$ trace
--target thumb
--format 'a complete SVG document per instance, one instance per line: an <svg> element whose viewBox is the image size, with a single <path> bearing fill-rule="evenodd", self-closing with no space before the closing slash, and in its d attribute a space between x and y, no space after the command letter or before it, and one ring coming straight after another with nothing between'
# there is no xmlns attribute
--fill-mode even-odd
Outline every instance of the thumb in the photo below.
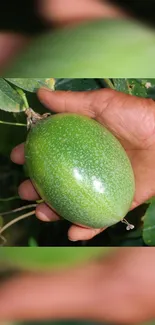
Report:
<svg viewBox="0 0 155 325"><path fill-rule="evenodd" d="M117 95L117 91L116 91L109 89L102 89L90 91L83 91L79 92L73 91L52 91L48 89L44 88L40 88L38 92L38 96L40 101L47 107L51 110L56 112L59 113L69 112L86 115L92 118L97 118L101 113L110 101L112 97Z"/></svg>
<svg viewBox="0 0 155 325"><path fill-rule="evenodd" d="M42 88L38 92L39 99L45 106L54 111L60 113L65 112L69 112L86 115L97 120L108 127L110 131L114 133L121 141L125 141L133 146L140 147L148 143L149 139L151 140L154 133L155 107L155 102L151 99L138 97L107 88L97 90L80 92L66 91L53 91Z"/></svg>

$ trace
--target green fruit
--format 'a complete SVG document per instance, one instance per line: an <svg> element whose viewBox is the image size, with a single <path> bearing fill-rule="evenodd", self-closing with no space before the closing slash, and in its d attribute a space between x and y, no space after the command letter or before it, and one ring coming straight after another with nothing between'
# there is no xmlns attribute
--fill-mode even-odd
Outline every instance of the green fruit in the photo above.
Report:
<svg viewBox="0 0 155 325"><path fill-rule="evenodd" d="M28 135L25 146L25 151L26 163L29 175L36 189L40 195L48 205L55 209L60 216L76 224L83 225L87 227L99 228L112 225L122 220L130 208L134 193L134 178L132 169L128 158L123 148L116 138L105 128L96 121L85 116L74 114L57 114L40 121L32 128Z"/></svg>
<svg viewBox="0 0 155 325"><path fill-rule="evenodd" d="M38 76L42 78L49 76L54 76L54 78L77 77L83 78L94 77L106 78L110 76L114 78L128 76L128 78L148 76L154 78L155 74L154 60L155 52L155 31L133 21L125 20L109 20L104 19L85 23L72 27L68 27L40 36L17 58L9 69L3 73L5 77L27 77Z"/></svg>

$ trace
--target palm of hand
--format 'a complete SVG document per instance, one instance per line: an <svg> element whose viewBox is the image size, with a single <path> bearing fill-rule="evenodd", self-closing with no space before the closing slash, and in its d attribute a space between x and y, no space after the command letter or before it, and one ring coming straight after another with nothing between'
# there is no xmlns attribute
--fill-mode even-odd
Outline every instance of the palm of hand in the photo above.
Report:
<svg viewBox="0 0 155 325"><path fill-rule="evenodd" d="M151 197L155 195L155 168L154 170L155 162L155 105L153 101L148 99L142 99L134 97L120 93L116 93L118 94L112 98L108 105L103 111L103 112L98 118L100 122L108 126L108 127L115 135L119 140L125 149L128 155L132 165L134 172L136 184L136 191L132 207L133 208L141 204L147 200Z"/></svg>
<svg viewBox="0 0 155 325"><path fill-rule="evenodd" d="M38 94L42 102L51 109L53 108L55 112L74 112L87 115L97 120L108 128L119 140L125 149L131 162L134 172L136 184L136 191L133 203L131 209L141 204L151 197L155 195L155 181L154 183L155 173L154 169L155 161L155 105L153 100L135 97L107 89L97 91L85 92L61 92L63 91L52 92L44 90L40 90ZM103 230L104 229L87 229L74 225L72 225L69 230L69 238L75 240L82 240L90 239ZM58 220L59 218L54 211L53 211L43 203L38 206L36 210L36 214L40 219L45 221ZM29 180L20 185L19 192L23 199L34 200L38 199L38 196ZM17 163L24 163L24 154L23 145L14 149L11 156L13 161Z"/></svg>

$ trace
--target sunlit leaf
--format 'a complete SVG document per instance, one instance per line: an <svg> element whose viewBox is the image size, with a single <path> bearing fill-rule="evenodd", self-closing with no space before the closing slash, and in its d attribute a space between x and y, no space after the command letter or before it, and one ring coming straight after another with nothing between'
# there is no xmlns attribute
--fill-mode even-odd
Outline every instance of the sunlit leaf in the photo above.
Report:
<svg viewBox="0 0 155 325"><path fill-rule="evenodd" d="M17 93L15 89L14 89L9 85L7 81L2 78L0 78L0 109L4 110L5 111L17 113L25 110L25 105L22 97Z"/></svg>
<svg viewBox="0 0 155 325"><path fill-rule="evenodd" d="M4 78L7 80L11 83L21 88L30 92L34 92L41 87L47 87L51 89L54 89L55 82L54 78Z"/></svg>

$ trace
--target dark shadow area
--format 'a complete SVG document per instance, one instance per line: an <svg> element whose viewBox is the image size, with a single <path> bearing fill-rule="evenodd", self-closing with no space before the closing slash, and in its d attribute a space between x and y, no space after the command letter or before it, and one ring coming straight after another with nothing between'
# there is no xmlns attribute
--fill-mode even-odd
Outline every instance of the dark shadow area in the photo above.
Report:
<svg viewBox="0 0 155 325"><path fill-rule="evenodd" d="M119 6L123 9L129 14L134 16L137 19L141 20L150 25L155 26L155 10L154 12L155 4L155 0L147 0L149 1L141 0L109 0L109 2L111 2L114 4Z"/></svg>

